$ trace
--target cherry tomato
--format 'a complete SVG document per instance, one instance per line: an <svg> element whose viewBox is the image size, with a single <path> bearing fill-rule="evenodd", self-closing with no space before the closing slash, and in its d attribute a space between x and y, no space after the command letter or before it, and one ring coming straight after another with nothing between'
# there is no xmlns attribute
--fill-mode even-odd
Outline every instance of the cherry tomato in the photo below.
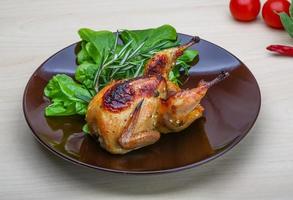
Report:
<svg viewBox="0 0 293 200"><path fill-rule="evenodd" d="M251 21L255 19L259 13L260 9L260 5L261 5L259 0L231 0L230 3L230 11L233 17L238 20L241 21Z"/></svg>
<svg viewBox="0 0 293 200"><path fill-rule="evenodd" d="M280 18L278 14L276 13L285 12L288 14L289 14L289 10L290 4L287 0L268 0L264 5L262 9L262 14L263 18L267 25L272 27L274 28L283 29L283 26L280 20Z"/></svg>

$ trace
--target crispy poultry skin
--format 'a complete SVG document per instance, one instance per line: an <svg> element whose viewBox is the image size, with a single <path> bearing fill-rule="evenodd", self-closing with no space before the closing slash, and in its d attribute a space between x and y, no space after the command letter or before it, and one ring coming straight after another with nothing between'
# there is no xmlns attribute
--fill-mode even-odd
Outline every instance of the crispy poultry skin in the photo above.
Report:
<svg viewBox="0 0 293 200"><path fill-rule="evenodd" d="M199 42L199 38L195 37L188 43L181 46L164 50L154 55L146 64L143 76L137 78L126 80L114 81L98 92L89 105L86 118L91 134L98 136L101 146L108 151L114 154L124 154L128 152L154 143L159 140L161 133L178 132L188 127L194 121L202 116L204 110L200 103L201 100L205 95L209 87L224 78L225 74L217 78L210 82L201 81L197 87L189 90L181 90L179 87L168 80L168 75L170 71L175 64L178 57L181 56L186 49L195 43Z"/></svg>

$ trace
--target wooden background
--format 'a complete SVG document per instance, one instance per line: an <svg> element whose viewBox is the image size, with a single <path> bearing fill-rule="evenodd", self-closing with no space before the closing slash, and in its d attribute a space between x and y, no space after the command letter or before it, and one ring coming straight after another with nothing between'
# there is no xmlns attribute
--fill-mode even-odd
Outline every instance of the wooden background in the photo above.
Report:
<svg viewBox="0 0 293 200"><path fill-rule="evenodd" d="M89 1L73 0L69 1L61 0L44 1L38 0L0 0L0 125L0 199L7 200L32 199L128 199L146 198L157 199L226 199L250 199L292 199L293 191L293 88L293 58L276 56L266 51L265 47L270 44L293 44L293 40L283 31L271 29L265 26L260 16L257 20L251 23L238 23L230 17L227 0L186 0L178 1L150 0L146 1L130 0L119 1L111 0L93 0ZM178 32L198 35L227 49L244 61L256 77L260 86L262 95L262 107L258 120L248 136L234 149L219 159L197 168L175 173L156 176L139 176L112 174L79 167L55 157L36 142L25 122L22 111L22 95L26 84L30 76L39 65L52 54L66 46L79 40L77 30L82 27L113 30L120 28L136 29L159 26L168 23L176 27Z"/></svg>

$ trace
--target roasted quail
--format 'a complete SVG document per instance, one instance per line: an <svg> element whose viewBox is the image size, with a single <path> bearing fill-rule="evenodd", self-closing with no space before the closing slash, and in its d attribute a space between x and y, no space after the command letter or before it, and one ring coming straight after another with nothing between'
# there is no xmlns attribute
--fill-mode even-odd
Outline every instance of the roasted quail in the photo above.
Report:
<svg viewBox="0 0 293 200"><path fill-rule="evenodd" d="M191 41L184 45L177 47L164 50L155 54L146 64L143 76L133 79L114 81L98 92L89 105L86 118L91 134L98 136L101 146L108 151L114 154L124 154L128 152L154 143L159 140L161 134L173 132L178 132L188 127L194 121L202 116L204 109L200 104L201 99L204 97L209 87L229 76L227 72L221 74L215 79L210 82L200 81L197 87L192 89L182 90L168 79L168 75L170 71L175 64L178 57L181 56L186 49L199 41L199 37L194 37Z"/></svg>

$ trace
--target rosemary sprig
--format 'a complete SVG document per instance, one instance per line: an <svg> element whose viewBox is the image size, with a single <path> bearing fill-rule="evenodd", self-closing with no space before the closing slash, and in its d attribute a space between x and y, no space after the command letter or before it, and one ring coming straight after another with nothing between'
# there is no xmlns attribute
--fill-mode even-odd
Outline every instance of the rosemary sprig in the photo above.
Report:
<svg viewBox="0 0 293 200"><path fill-rule="evenodd" d="M135 69L136 69L138 65L139 67L137 71L134 75L134 76L138 76L143 64L143 62L135 60L138 56L142 57L144 56L140 55L140 51L144 45L146 43L144 42L143 42L135 48L134 49L129 46L133 43L133 39L123 46L123 47L120 51L116 52L116 51L118 44L118 35L116 35L116 37L114 45L112 49L102 60L101 64L98 68L95 75L94 82L96 92L98 92L101 87L102 87L101 78L104 78L103 82L107 82L112 81L115 77L115 76L119 71L123 71L124 72L129 76L130 70ZM108 74L110 74L111 75L107 78L101 75L105 74L106 70L108 70ZM143 59L144 62L147 59Z"/></svg>
<svg viewBox="0 0 293 200"><path fill-rule="evenodd" d="M101 64L98 69L95 75L94 82L96 92L100 91L99 90L99 82L101 74L107 67L115 62L121 58L125 52L127 48L132 42L132 40L126 44L119 52L117 55L113 50L109 52L105 59L102 58L102 60ZM113 49L116 49L118 40L116 38L115 43ZM108 59L112 57L112 59L110 60ZM112 54L112 56L110 55L108 54Z"/></svg>
<svg viewBox="0 0 293 200"><path fill-rule="evenodd" d="M144 61L143 59L140 63L140 64L137 70L134 75L135 78L139 76L143 66L144 66Z"/></svg>
<svg viewBox="0 0 293 200"><path fill-rule="evenodd" d="M153 46L149 48L142 50L145 45L147 38L136 47L134 49L131 44L135 41L131 40L127 43L118 51L117 51L119 36L119 32L117 31L114 44L111 50L107 51L108 52L102 59L101 65L98 68L95 74L94 79L94 86L97 93L106 83L113 81L111 80L120 79L123 75L129 78L136 77L142 74L144 63L156 53L167 47L165 46L171 47L178 46L180 43L175 43L171 45L167 45L170 41L165 41ZM105 52L102 53L105 54Z"/></svg>

